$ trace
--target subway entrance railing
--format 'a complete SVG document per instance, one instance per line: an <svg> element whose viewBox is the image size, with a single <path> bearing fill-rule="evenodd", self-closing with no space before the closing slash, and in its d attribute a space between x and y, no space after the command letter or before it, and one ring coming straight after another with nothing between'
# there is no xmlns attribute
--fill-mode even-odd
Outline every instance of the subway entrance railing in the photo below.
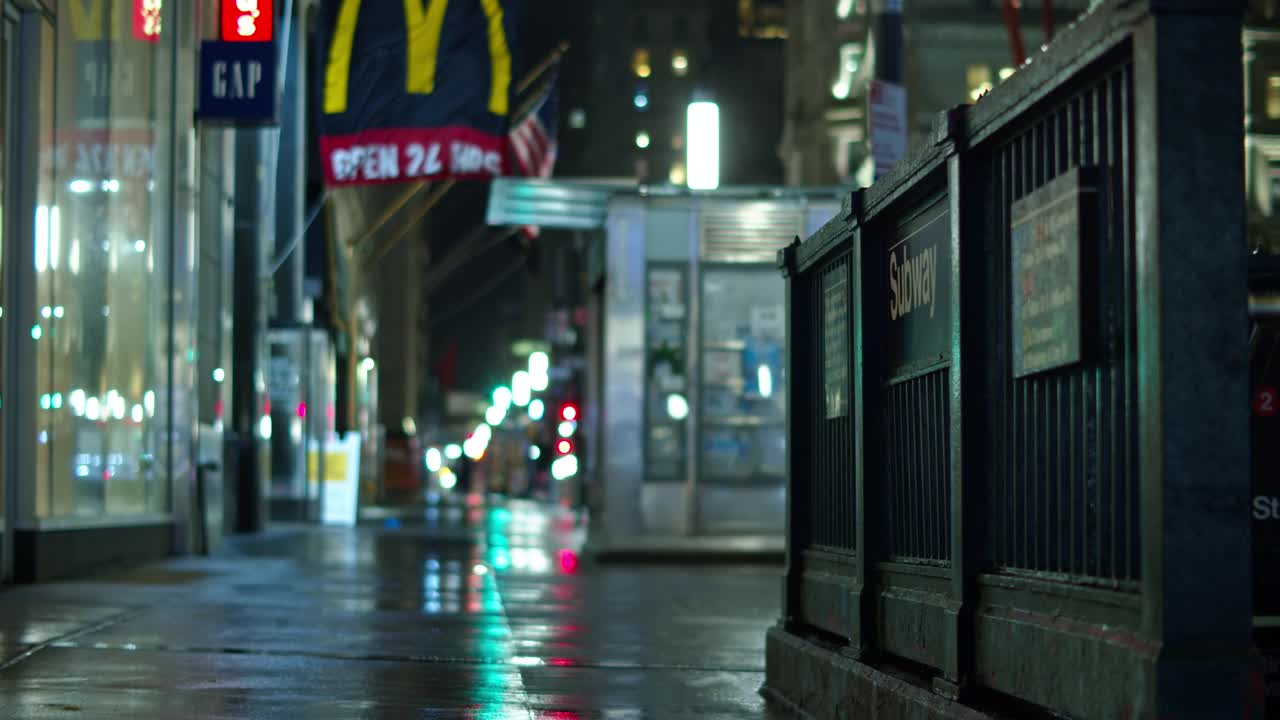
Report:
<svg viewBox="0 0 1280 720"><path fill-rule="evenodd" d="M1261 717L1265 680L1252 636L1246 248L1244 222L1240 6L1230 1L1151 0L1107 3L1084 17L1050 48L980 102L940 114L932 141L871 187L850 194L841 213L813 236L778 253L789 300L788 555L782 624L774 630L875 667L904 668L935 696L966 703L1009 702L1022 711L1086 718ZM817 715L814 697L771 655L766 689Z"/></svg>
<svg viewBox="0 0 1280 720"><path fill-rule="evenodd" d="M1252 448L1252 501L1255 638L1264 662L1263 682L1267 692L1267 718L1280 717L1280 571L1280 494L1280 256L1257 255L1251 258L1249 283L1250 347L1250 436Z"/></svg>

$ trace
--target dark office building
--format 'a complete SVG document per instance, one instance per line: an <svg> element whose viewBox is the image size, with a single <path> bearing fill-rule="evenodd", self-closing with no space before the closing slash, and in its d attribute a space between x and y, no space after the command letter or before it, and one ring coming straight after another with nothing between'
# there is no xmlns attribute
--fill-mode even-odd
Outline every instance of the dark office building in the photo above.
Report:
<svg viewBox="0 0 1280 720"><path fill-rule="evenodd" d="M558 175L635 179L643 183L684 185L686 105L695 98L713 99L721 106L721 184L779 183L783 175L777 147L782 133L783 55L784 38L782 3L723 0L644 0L640 2L597 0L583 11L590 22L577 26L574 47L567 60Z"/></svg>

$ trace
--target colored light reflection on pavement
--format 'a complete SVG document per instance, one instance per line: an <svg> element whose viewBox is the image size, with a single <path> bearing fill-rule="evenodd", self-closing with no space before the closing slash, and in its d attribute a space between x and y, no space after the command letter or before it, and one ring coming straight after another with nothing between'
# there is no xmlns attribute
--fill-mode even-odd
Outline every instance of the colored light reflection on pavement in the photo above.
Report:
<svg viewBox="0 0 1280 720"><path fill-rule="evenodd" d="M224 552L210 558L186 558L104 580L11 588L0 594L0 663L44 642L44 648L0 671L6 719L48 718L50 707L76 707L76 717L288 718L417 717L482 718L784 718L766 707L757 690L763 678L765 629L777 620L777 569L610 566L586 562L582 554L587 525L561 506L460 494L353 529L308 527L227 540Z"/></svg>
<svg viewBox="0 0 1280 720"><path fill-rule="evenodd" d="M561 549L558 554L560 569L566 573L573 573L577 570L579 561L577 553L570 549Z"/></svg>

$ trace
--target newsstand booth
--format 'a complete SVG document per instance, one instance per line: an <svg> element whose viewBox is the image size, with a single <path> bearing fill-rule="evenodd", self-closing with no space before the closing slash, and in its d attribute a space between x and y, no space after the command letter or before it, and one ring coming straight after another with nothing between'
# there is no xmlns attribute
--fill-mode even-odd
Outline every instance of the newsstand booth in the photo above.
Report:
<svg viewBox="0 0 1280 720"><path fill-rule="evenodd" d="M592 253L588 309L586 402L582 428L587 454L582 463L592 515L589 552L641 550L672 544L715 550L781 548L785 505L785 288L776 266L777 251L798 236L808 236L839 212L839 190L767 187L724 188L704 193L674 188L643 189L503 179L491 198L490 221L572 227L585 234Z"/></svg>

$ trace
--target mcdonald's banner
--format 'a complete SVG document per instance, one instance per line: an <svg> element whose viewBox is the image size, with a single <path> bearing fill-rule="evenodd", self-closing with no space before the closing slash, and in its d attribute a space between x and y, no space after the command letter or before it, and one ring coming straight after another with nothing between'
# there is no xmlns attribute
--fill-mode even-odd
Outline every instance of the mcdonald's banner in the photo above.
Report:
<svg viewBox="0 0 1280 720"><path fill-rule="evenodd" d="M513 67L519 67L521 32L528 0L323 0L322 11L326 41L319 145L327 184L331 187L426 180L490 178L507 172L505 144L513 102Z"/></svg>

